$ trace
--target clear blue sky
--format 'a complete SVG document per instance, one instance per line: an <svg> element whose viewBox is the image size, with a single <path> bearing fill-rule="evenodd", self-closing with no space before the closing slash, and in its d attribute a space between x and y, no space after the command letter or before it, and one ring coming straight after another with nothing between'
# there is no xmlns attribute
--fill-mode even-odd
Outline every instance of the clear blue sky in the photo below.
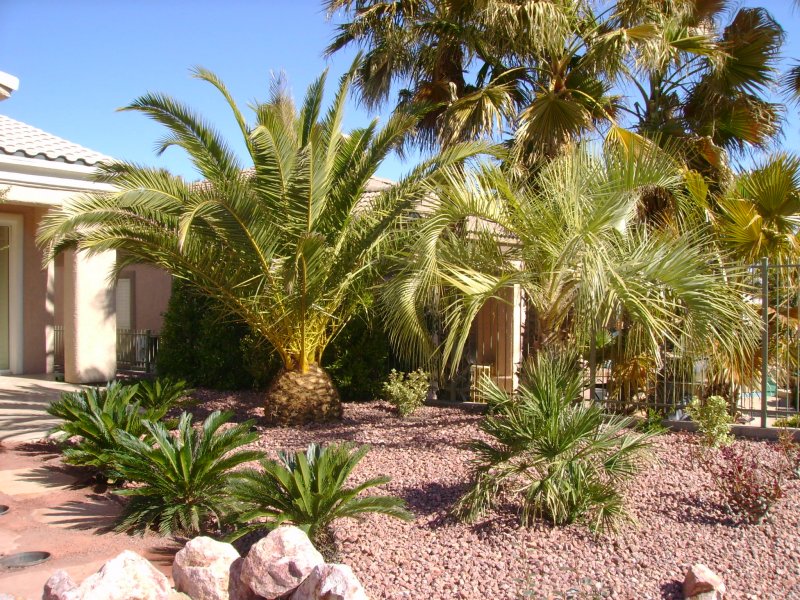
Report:
<svg viewBox="0 0 800 600"><path fill-rule="evenodd" d="M326 67L330 67L331 85L347 69L354 53L340 54L328 62L321 55L333 33L333 25L327 21L317 0L0 0L0 69L21 78L20 89L0 105L2 113L116 158L165 166L194 180L192 168L176 148L157 158L152 147L164 130L138 113L115 113L115 109L147 91L163 91L189 103L223 131L232 140L236 139L235 125L215 90L189 76L189 68L199 64L220 74L240 104L266 98L271 72L285 71L296 97L301 98L307 85ZM741 4L766 6L788 31L787 56L800 58L800 14L792 10L790 0L747 0ZM792 109L783 147L800 152L800 121L797 108ZM394 179L410 167L392 156L382 167L380 174ZM351 104L345 127L365 124L372 116Z"/></svg>

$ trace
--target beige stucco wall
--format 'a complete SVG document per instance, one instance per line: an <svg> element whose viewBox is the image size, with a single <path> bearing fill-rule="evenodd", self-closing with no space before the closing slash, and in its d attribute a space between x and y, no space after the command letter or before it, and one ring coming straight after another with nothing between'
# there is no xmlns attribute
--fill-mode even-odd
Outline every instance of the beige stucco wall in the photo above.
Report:
<svg viewBox="0 0 800 600"><path fill-rule="evenodd" d="M23 371L27 373L45 373L47 361L47 326L53 324L53 316L47 311L47 270L42 267L42 255L35 243L35 234L40 220L47 208L17 206L9 204L0 206L0 213L22 216L23 222L22 228L23 238L22 252L23 258L23 325L22 329L23 345L22 355Z"/></svg>
<svg viewBox="0 0 800 600"><path fill-rule="evenodd" d="M171 292L172 279L170 275L163 270L153 266L142 264L125 267L120 274L120 277L130 277L132 284L132 328L139 330L150 330L155 333L160 333L163 323L163 315L166 311Z"/></svg>

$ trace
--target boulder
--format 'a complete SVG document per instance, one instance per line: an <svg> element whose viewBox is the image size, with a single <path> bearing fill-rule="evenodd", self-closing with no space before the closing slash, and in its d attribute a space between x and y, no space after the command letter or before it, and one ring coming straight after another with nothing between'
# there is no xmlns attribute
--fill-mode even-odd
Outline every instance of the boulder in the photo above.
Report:
<svg viewBox="0 0 800 600"><path fill-rule="evenodd" d="M208 537L198 537L189 541L175 556L172 570L172 574L176 590L185 593L194 600L230 600L229 586L231 565L240 558L239 554L232 545L214 540Z"/></svg>
<svg viewBox="0 0 800 600"><path fill-rule="evenodd" d="M367 600L367 596L362 586L349 566L341 564L324 564L315 567L311 573L293 594L290 600Z"/></svg>
<svg viewBox="0 0 800 600"><path fill-rule="evenodd" d="M77 585L65 570L58 570L46 581L42 596L42 600L71 600L78 598Z"/></svg>
<svg viewBox="0 0 800 600"><path fill-rule="evenodd" d="M81 600L168 600L171 590L168 579L144 558L132 551L124 551L116 557L105 563L98 572L85 579L78 588L75 598Z"/></svg>
<svg viewBox="0 0 800 600"><path fill-rule="evenodd" d="M168 596L168 600L192 600L192 598L185 593L174 590L172 590Z"/></svg>
<svg viewBox="0 0 800 600"><path fill-rule="evenodd" d="M324 558L314 547L305 533L296 527L284 526L276 529L252 546L242 565L241 579L255 594L271 600L287 595L298 587L305 580L315 567L324 564Z"/></svg>
<svg viewBox="0 0 800 600"><path fill-rule="evenodd" d="M244 562L244 558L239 558L231 564L229 575L229 594L230 600L259 600L260 597L253 592L246 583L242 582L241 574Z"/></svg>
<svg viewBox="0 0 800 600"><path fill-rule="evenodd" d="M682 587L684 598L692 600L721 600L725 597L726 587L722 579L715 573L705 565L699 563L692 566L687 572Z"/></svg>

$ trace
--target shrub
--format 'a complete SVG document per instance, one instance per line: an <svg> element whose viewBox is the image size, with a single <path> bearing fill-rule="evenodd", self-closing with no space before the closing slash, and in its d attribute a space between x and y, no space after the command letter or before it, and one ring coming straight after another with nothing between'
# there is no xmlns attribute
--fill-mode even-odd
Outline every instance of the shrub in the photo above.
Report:
<svg viewBox="0 0 800 600"><path fill-rule="evenodd" d="M568 358L542 354L524 366L522 384L517 395L507 394L491 381L484 382L482 394L489 406L489 414L479 426L491 441L475 440L471 446L475 453L472 487L456 504L455 514L471 522L494 507L501 498L517 498L522 504L521 523L528 526L535 518L543 517L558 525L582 521L595 531L614 529L626 516L621 487L642 468L654 434L625 432L633 423L630 418L604 415L598 405L581 401L583 387L582 374L575 361Z"/></svg>
<svg viewBox="0 0 800 600"><path fill-rule="evenodd" d="M185 380L192 385L218 389L245 389L265 387L280 366L269 345L258 343L246 325L228 320L213 300L194 292L188 284L175 280L160 337L160 343L157 361L157 372L162 376Z"/></svg>
<svg viewBox="0 0 800 600"><path fill-rule="evenodd" d="M377 319L368 314L352 319L328 346L323 355L323 363L344 401L358 401L371 400L380 396L383 382L389 374L390 354L389 338Z"/></svg>
<svg viewBox="0 0 800 600"><path fill-rule="evenodd" d="M232 469L243 463L261 458L264 453L238 448L255 440L258 434L250 431L252 420L220 431L233 415L214 411L204 422L201 429L192 428L192 416L184 412L180 418L176 436L172 436L162 423L142 422L151 439L143 440L126 432L118 432L119 449L112 454L121 475L138 486L115 492L130 498L124 509L116 529L120 531L143 533L155 527L164 535L179 533L187 536L218 530L220 525L233 510L233 500L228 487Z"/></svg>
<svg viewBox="0 0 800 600"><path fill-rule="evenodd" d="M705 445L715 448L732 444L733 438L730 433L730 425L734 422L733 417L729 414L727 401L722 396L711 396L702 401L695 397L686 409L692 420L696 422L704 440Z"/></svg>
<svg viewBox="0 0 800 600"><path fill-rule="evenodd" d="M763 462L758 454L738 445L730 445L719 450L714 459L706 462L707 467L712 476L716 488L730 513L748 522L758 523L766 516L771 508L784 494L782 469L769 462Z"/></svg>
<svg viewBox="0 0 800 600"><path fill-rule="evenodd" d="M65 463L95 468L100 474L112 479L121 479L110 453L118 447L116 433L121 430L137 437L146 432L142 419L160 420L171 406L167 404L145 408L136 399L140 385L124 385L115 381L104 389L92 388L76 392L62 394L61 398L48 407L49 414L62 419L62 423L52 430L62 441L75 437L79 438L74 445L66 447L63 451Z"/></svg>
<svg viewBox="0 0 800 600"><path fill-rule="evenodd" d="M332 541L329 529L330 524L337 519L347 517L357 518L366 513L379 513L405 520L414 519L402 500L391 496L362 496L360 492L391 481L385 476L373 478L353 487L346 487L345 483L352 471L369 450L369 446L354 447L350 444L334 444L325 447L311 443L306 451L292 454L280 452L278 460L262 460L263 470L242 470L233 475L232 491L237 500L247 508L238 518L242 524L259 518L265 521L240 528L229 537L235 539L255 529L276 527L287 522L302 528L314 542L329 547Z"/></svg>
<svg viewBox="0 0 800 600"><path fill-rule="evenodd" d="M778 427L800 428L800 414L796 414L792 416L776 419L773 426Z"/></svg>
<svg viewBox="0 0 800 600"><path fill-rule="evenodd" d="M787 475L796 479L800 479L800 445L794 441L794 435L792 431L786 427L782 427L779 432L777 448L782 458Z"/></svg>
<svg viewBox="0 0 800 600"><path fill-rule="evenodd" d="M392 369L387 380L383 385L383 398L393 405L401 416L408 416L422 406L426 398L430 383L430 374L421 369L408 373L403 373Z"/></svg>
<svg viewBox="0 0 800 600"><path fill-rule="evenodd" d="M647 415L640 423L638 429L647 433L652 433L658 435L665 433L669 429L662 424L665 415L660 410L651 408L647 410Z"/></svg>

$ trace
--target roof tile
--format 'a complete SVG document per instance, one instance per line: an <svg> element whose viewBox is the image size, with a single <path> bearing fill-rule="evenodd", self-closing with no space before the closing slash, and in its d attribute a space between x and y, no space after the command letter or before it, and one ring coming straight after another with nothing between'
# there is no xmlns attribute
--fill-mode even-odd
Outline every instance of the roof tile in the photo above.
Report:
<svg viewBox="0 0 800 600"><path fill-rule="evenodd" d="M76 144L4 115L0 115L0 153L46 160L91 166L105 160L112 160L110 157Z"/></svg>

